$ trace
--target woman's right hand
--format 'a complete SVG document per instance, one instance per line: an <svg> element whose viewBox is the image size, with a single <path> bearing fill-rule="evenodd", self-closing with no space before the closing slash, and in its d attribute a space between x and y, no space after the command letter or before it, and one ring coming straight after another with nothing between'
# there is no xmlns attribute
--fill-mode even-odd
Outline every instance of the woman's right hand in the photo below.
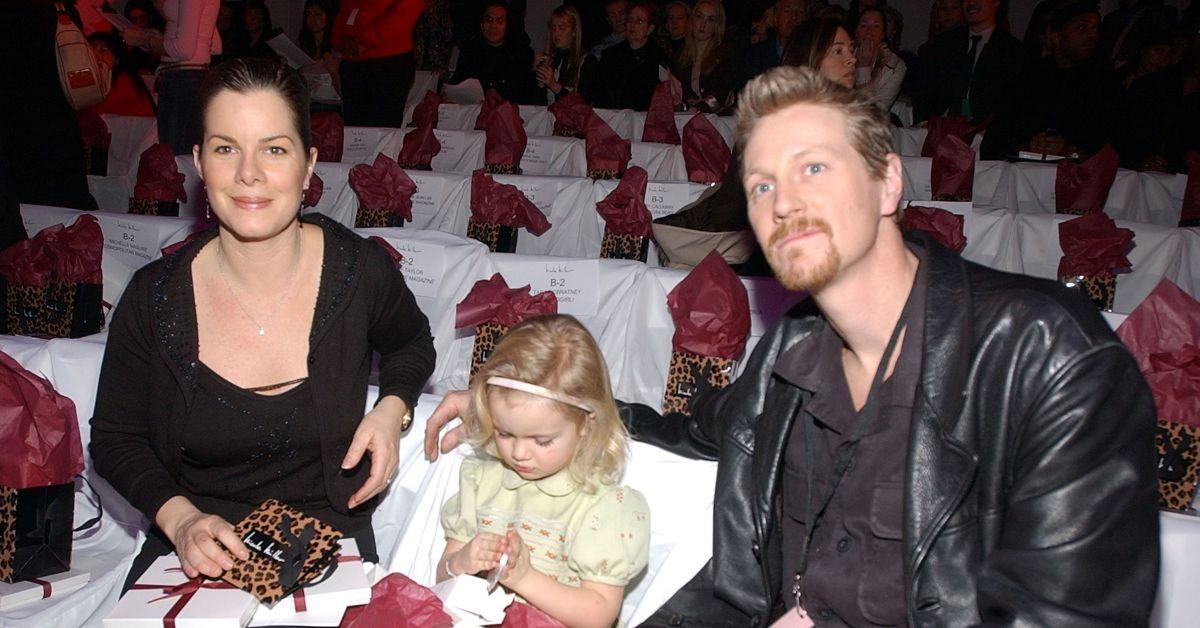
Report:
<svg viewBox="0 0 1200 628"><path fill-rule="evenodd" d="M249 552L236 534L232 525L219 516L203 513L182 496L176 496L167 502L159 511L156 521L174 546L185 574L190 578L203 575L215 578L234 566L230 553L239 560L248 560Z"/></svg>
<svg viewBox="0 0 1200 628"><path fill-rule="evenodd" d="M469 574L475 574L493 569L498 565L501 556L507 549L507 542L506 537L492 533L480 532L449 559L449 566L453 573L460 575Z"/></svg>
<svg viewBox="0 0 1200 628"><path fill-rule="evenodd" d="M869 39L863 39L858 41L856 51L857 67L874 67L881 48L879 43Z"/></svg>
<svg viewBox="0 0 1200 628"><path fill-rule="evenodd" d="M469 408L470 396L468 391L453 391L446 394L441 402L433 412L426 423L424 445L426 457L431 462L436 460L439 454L439 445L438 438L442 427L453 419L461 417ZM440 445L440 453L449 452L465 439L465 428L460 425L446 432L441 438Z"/></svg>

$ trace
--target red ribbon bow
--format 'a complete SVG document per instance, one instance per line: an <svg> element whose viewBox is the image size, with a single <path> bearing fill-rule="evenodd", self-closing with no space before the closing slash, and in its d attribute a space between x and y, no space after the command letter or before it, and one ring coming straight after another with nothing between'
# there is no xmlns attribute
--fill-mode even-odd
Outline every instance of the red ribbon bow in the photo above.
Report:
<svg viewBox="0 0 1200 628"><path fill-rule="evenodd" d="M1113 220L1101 212L1087 214L1059 224L1059 240L1064 254L1059 263L1058 277L1093 276L1119 268L1129 268L1131 264L1126 255L1133 241L1134 233L1131 229L1118 228Z"/></svg>
<svg viewBox="0 0 1200 628"><path fill-rule="evenodd" d="M509 288L503 277L497 272L490 279L477 281L470 291L456 309L456 328L460 328L488 323L496 323L506 327L514 325L533 316L545 314L553 314L557 312L557 297L551 290L531 296L531 287L527 285L519 288Z"/></svg>
<svg viewBox="0 0 1200 628"><path fill-rule="evenodd" d="M174 585L149 584L135 583L129 588L137 590L144 590L161 589L164 595L147 602L148 604L172 597L180 597L164 615L163 620L164 628L174 628L176 619L192 598L202 589L236 589L233 585L223 581L213 581L200 578L193 578L182 583Z"/></svg>
<svg viewBox="0 0 1200 628"><path fill-rule="evenodd" d="M515 186L497 182L481 168L472 174L470 203L472 215L478 222L526 229L535 236L540 236L552 226L538 208Z"/></svg>
<svg viewBox="0 0 1200 628"><path fill-rule="evenodd" d="M138 166L134 197L162 202L187 201L187 196L184 187L185 176L179 171L172 148L169 144L159 143L148 148L141 154Z"/></svg>
<svg viewBox="0 0 1200 628"><path fill-rule="evenodd" d="M702 112L693 116L684 128L682 149L689 181L700 183L720 183L724 178L731 159L731 151L718 131Z"/></svg>

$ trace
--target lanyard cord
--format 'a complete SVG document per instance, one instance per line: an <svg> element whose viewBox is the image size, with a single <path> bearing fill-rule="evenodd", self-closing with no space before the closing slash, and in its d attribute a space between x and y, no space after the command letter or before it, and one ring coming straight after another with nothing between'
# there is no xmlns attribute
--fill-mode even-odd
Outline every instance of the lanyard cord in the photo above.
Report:
<svg viewBox="0 0 1200 628"><path fill-rule="evenodd" d="M798 609L801 605L800 582L807 569L812 540L819 520L823 516L843 477L853 465L856 449L864 434L879 412L878 392L914 300L911 293L892 332L875 374L864 406L855 425L850 439L841 456L835 464L829 488L815 511L813 502L815 459L815 451L813 421L812 417L803 417L806 467L806 502L805 507L806 531L792 589Z"/></svg>

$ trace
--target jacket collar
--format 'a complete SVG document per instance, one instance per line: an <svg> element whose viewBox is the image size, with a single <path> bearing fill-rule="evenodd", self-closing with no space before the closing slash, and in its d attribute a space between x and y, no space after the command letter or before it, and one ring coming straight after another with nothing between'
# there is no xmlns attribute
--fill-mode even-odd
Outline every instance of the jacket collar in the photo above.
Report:
<svg viewBox="0 0 1200 628"><path fill-rule="evenodd" d="M178 251L164 258L153 286L154 331L176 377L186 382L185 390L191 391L198 360L198 342L196 312L191 266L201 249L217 235L217 228L212 228L197 237ZM359 263L361 238L339 223L321 214L311 214L300 217L302 223L315 225L321 228L324 235L324 249L318 294L309 341L311 353L333 317L344 306L351 291Z"/></svg>
<svg viewBox="0 0 1200 628"><path fill-rule="evenodd" d="M515 490L531 484L543 493L552 497L562 497L570 494L578 489L578 485L571 476L569 469L564 469L552 475L536 480L527 480L508 467L504 467L501 482L504 489Z"/></svg>
<svg viewBox="0 0 1200 628"><path fill-rule="evenodd" d="M932 541L971 486L975 473L978 457L963 441L962 435L972 427L959 423L965 400L965 384L969 369L973 332L971 326L972 300L966 262L926 237L928 277L922 374L911 423L906 468L906 495L904 511L904 541L906 582L911 583Z"/></svg>

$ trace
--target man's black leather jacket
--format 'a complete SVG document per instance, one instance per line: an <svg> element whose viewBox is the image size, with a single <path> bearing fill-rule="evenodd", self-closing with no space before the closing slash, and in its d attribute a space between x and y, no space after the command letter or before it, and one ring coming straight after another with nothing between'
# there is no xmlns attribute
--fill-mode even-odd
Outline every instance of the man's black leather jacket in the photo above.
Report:
<svg viewBox="0 0 1200 628"><path fill-rule="evenodd" d="M906 601L910 626L962 626L982 623L1051 626L1134 626L1146 624L1157 587L1159 556L1154 401L1134 359L1089 303L1056 283L1003 273L975 265L930 242L923 362L908 442L902 532ZM784 316L759 342L740 377L726 389L698 399L695 415L659 415L643 405L622 408L635 438L687 456L719 460L715 500L714 555L709 565L649 622L688 626L765 625L779 610L779 589L787 567L781 564L780 477L788 433L809 395L772 373L777 356L825 323L809 299Z"/></svg>

